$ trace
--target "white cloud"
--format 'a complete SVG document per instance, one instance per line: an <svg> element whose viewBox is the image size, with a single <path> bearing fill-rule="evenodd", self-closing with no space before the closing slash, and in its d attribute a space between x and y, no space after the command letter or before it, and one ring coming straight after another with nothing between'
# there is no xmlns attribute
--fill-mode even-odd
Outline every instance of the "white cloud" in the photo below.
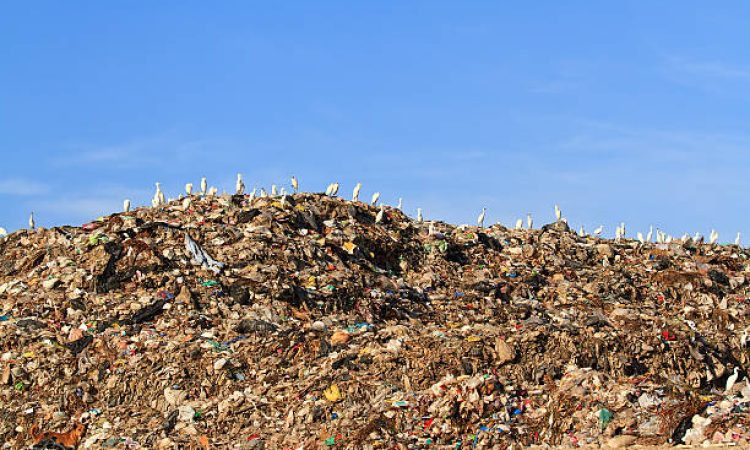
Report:
<svg viewBox="0 0 750 450"><path fill-rule="evenodd" d="M0 180L0 194L16 196L34 196L46 194L50 191L50 187L44 183L22 178L9 178Z"/></svg>

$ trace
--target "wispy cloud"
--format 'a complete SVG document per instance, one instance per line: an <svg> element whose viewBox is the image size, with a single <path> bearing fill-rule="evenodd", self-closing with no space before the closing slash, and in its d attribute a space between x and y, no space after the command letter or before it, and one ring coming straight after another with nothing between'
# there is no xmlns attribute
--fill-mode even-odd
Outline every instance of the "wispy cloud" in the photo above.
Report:
<svg viewBox="0 0 750 450"><path fill-rule="evenodd" d="M745 66L727 63L720 61L703 61L686 59L684 58L673 57L668 59L668 67L676 71L691 75L703 77L743 80L750 80L750 66Z"/></svg>
<svg viewBox="0 0 750 450"><path fill-rule="evenodd" d="M46 194L51 190L49 186L43 183L32 180L21 178L0 179L0 194L15 196L34 196Z"/></svg>

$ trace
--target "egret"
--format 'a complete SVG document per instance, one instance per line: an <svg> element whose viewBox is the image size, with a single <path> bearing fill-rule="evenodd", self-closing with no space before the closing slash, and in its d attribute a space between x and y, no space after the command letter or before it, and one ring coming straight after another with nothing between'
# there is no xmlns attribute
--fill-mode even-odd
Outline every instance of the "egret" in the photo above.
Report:
<svg viewBox="0 0 750 450"><path fill-rule="evenodd" d="M333 189L333 183L330 183L327 187L325 191L325 195L330 197Z"/></svg>
<svg viewBox="0 0 750 450"><path fill-rule="evenodd" d="M1 227L0 228L0 238L7 236L7 230Z"/></svg>
<svg viewBox="0 0 750 450"><path fill-rule="evenodd" d="M604 227L605 226L601 225L594 230L594 235L598 237L599 236L602 234Z"/></svg>
<svg viewBox="0 0 750 450"><path fill-rule="evenodd" d="M421 208L417 208L417 221L418 223L422 223L423 221L422 210Z"/></svg>
<svg viewBox="0 0 750 450"><path fill-rule="evenodd" d="M160 182L156 182L155 184L156 186L156 190L152 201L152 205L154 206L158 206L162 204L161 200L162 196L163 195L161 191Z"/></svg>
<svg viewBox="0 0 750 450"><path fill-rule="evenodd" d="M277 188L275 184L272 184L271 189L271 196L277 196L278 194Z"/></svg>
<svg viewBox="0 0 750 450"><path fill-rule="evenodd" d="M280 206L281 204L282 208L286 207L287 201L287 196L286 194L282 194L280 201Z"/></svg>
<svg viewBox="0 0 750 450"><path fill-rule="evenodd" d="M400 211L402 209L403 205L403 199L401 198L399 198L397 207Z"/></svg>
<svg viewBox="0 0 750 450"><path fill-rule="evenodd" d="M579 235L579 236L583 237L585 236L585 232L584 227L585 226L581 225L578 233Z"/></svg>
<svg viewBox="0 0 750 450"><path fill-rule="evenodd" d="M428 231L428 235L432 236L436 234L436 232L433 221L429 223Z"/></svg>
<svg viewBox="0 0 750 450"><path fill-rule="evenodd" d="M257 189L257 187L254 187L252 191L251 191L249 195L249 199L252 200L256 197Z"/></svg>
<svg viewBox="0 0 750 450"><path fill-rule="evenodd" d="M31 212L28 220L28 224L31 230L35 229L35 225L34 214L35 213Z"/></svg>
<svg viewBox="0 0 750 450"><path fill-rule="evenodd" d="M650 225L649 230L646 236L646 240L647 242L651 242L653 237L653 226L651 226Z"/></svg>
<svg viewBox="0 0 750 450"><path fill-rule="evenodd" d="M287 193L285 187L281 187L279 191L279 195L283 196L287 195Z"/></svg>
<svg viewBox="0 0 750 450"><path fill-rule="evenodd" d="M185 187L185 191L188 196L192 195L193 185L192 183L186 183Z"/></svg>
<svg viewBox="0 0 750 450"><path fill-rule="evenodd" d="M192 201L191 197L185 197L182 202L182 207L183 211L187 211L188 210L190 206Z"/></svg>
<svg viewBox="0 0 750 450"><path fill-rule="evenodd" d="M267 197L268 195L266 191L263 187L261 187L259 196L262 198Z"/></svg>
<svg viewBox="0 0 750 450"><path fill-rule="evenodd" d="M716 231L712 229L710 234L709 243L713 245L714 244L717 242L719 237L719 233Z"/></svg>
<svg viewBox="0 0 750 450"><path fill-rule="evenodd" d="M206 177L202 177L200 186L201 188L201 195L206 195L208 186Z"/></svg>
<svg viewBox="0 0 750 450"><path fill-rule="evenodd" d="M361 188L361 183L357 183L353 190L352 199L352 201L358 201L359 199L359 195Z"/></svg>
<svg viewBox="0 0 750 450"><path fill-rule="evenodd" d="M733 371L733 374L729 376L726 382L725 393L725 395L729 393L739 377L738 368L739 367L735 367Z"/></svg>
<svg viewBox="0 0 750 450"><path fill-rule="evenodd" d="M482 208L482 212L480 214L477 218L477 225L481 228L483 228L483 223L485 218L486 212L486 208Z"/></svg>
<svg viewBox="0 0 750 450"><path fill-rule="evenodd" d="M621 231L621 238L623 238L626 236L626 232L625 223L623 222L622 221L620 225Z"/></svg>
<svg viewBox="0 0 750 450"><path fill-rule="evenodd" d="M641 244L643 244L645 243L645 239L642 233L640 232L641 231L637 232L637 238Z"/></svg>
<svg viewBox="0 0 750 450"><path fill-rule="evenodd" d="M370 204L374 206L376 206L381 194L379 193L381 192L376 192L372 195Z"/></svg>
<svg viewBox="0 0 750 450"><path fill-rule="evenodd" d="M515 229L519 230L520 229L523 227L523 220L521 219L516 220Z"/></svg>
<svg viewBox="0 0 750 450"><path fill-rule="evenodd" d="M339 188L339 184L340 183L336 182L333 184L332 191L332 196L337 196L337 195Z"/></svg>
<svg viewBox="0 0 750 450"><path fill-rule="evenodd" d="M556 221L558 221L558 223L561 219L561 211L558 205L555 205L555 213Z"/></svg>
<svg viewBox="0 0 750 450"><path fill-rule="evenodd" d="M527 216L527 227L528 229L532 229L533 227L533 219L531 213L528 213Z"/></svg>
<svg viewBox="0 0 750 450"><path fill-rule="evenodd" d="M745 348L747 346L748 334L748 329L744 329L740 339L741 347L741 348Z"/></svg>
<svg viewBox="0 0 750 450"><path fill-rule="evenodd" d="M236 186L235 194L240 195L244 194L245 186L245 185L243 181L242 176L239 172L237 175Z"/></svg>
<svg viewBox="0 0 750 450"><path fill-rule="evenodd" d="M125 199L123 203L123 211L127 213L128 212L130 211L131 203L129 199Z"/></svg>
<svg viewBox="0 0 750 450"><path fill-rule="evenodd" d="M617 227L615 231L615 239L616 241L620 241L621 237L621 231L620 227Z"/></svg>
<svg viewBox="0 0 750 450"><path fill-rule="evenodd" d="M295 194L298 193L299 186L298 181L295 176L292 176L291 179L291 185L293 188Z"/></svg>
<svg viewBox="0 0 750 450"><path fill-rule="evenodd" d="M742 233L738 232L735 239L734 244L734 245L739 246L741 245L741 234Z"/></svg>
<svg viewBox="0 0 750 450"><path fill-rule="evenodd" d="M208 193L209 196L216 196L217 192L218 194L218 189L215 187L213 186L209 188Z"/></svg>
<svg viewBox="0 0 750 450"><path fill-rule="evenodd" d="M376 223L381 223L383 219L384 213L385 210L383 205L381 205L380 209L376 215L375 220Z"/></svg>

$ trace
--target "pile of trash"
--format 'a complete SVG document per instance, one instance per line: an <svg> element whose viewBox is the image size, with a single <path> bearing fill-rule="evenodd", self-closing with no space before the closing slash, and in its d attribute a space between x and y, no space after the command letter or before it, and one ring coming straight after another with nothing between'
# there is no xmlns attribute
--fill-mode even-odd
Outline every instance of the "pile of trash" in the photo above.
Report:
<svg viewBox="0 0 750 450"><path fill-rule="evenodd" d="M750 439L747 335L750 325L748 252L739 246L706 244L689 240L658 244L577 235L562 220L537 229L482 228L412 220L397 208L379 207L321 194L306 193L277 197L195 195L163 205L108 216L82 226L18 231L0 239L0 440L4 448L167 449L313 449L502 448L524 446L572 447L598 445L616 448L634 444L747 443Z"/></svg>

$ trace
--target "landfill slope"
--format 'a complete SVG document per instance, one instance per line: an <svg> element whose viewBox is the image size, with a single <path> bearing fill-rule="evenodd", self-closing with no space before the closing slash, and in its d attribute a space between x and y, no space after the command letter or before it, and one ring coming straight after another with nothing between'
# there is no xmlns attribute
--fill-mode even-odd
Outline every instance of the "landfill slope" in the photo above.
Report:
<svg viewBox="0 0 750 450"><path fill-rule="evenodd" d="M441 222L419 223L388 206L377 224L378 207L313 193L283 197L194 196L159 207L112 215L82 226L18 231L0 240L0 440L6 448L51 447L56 439L66 439L69 448L302 449L502 448L540 444L556 447L723 443L747 443L750 391L746 381L748 310L748 252L741 247L688 241L659 244L578 236L563 221L535 229L456 227ZM736 383L727 391L727 379L736 373Z"/></svg>

